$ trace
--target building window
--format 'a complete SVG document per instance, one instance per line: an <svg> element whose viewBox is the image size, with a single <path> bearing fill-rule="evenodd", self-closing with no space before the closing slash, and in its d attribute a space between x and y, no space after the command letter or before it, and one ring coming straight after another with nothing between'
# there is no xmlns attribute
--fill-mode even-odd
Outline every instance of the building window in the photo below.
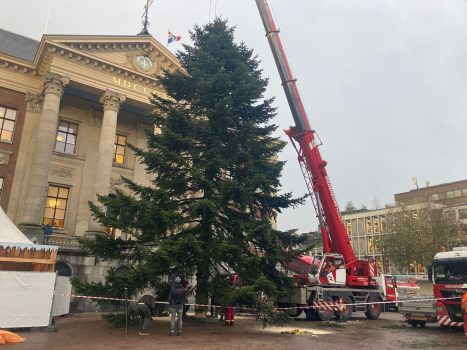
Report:
<svg viewBox="0 0 467 350"><path fill-rule="evenodd" d="M387 228L386 227L386 219L385 217L381 217L380 219L381 225L381 232L384 233L385 233Z"/></svg>
<svg viewBox="0 0 467 350"><path fill-rule="evenodd" d="M460 220L464 220L467 219L467 209L460 209L458 212L459 218ZM2 181L3 183L3 178Z"/></svg>
<svg viewBox="0 0 467 350"><path fill-rule="evenodd" d="M444 214L445 218L449 219L450 220L456 220L456 211L451 209L448 209L444 211Z"/></svg>
<svg viewBox="0 0 467 350"><path fill-rule="evenodd" d="M372 238L368 238L367 243L367 253L370 254L374 254L375 251L374 247L374 243Z"/></svg>
<svg viewBox="0 0 467 350"><path fill-rule="evenodd" d="M346 221L346 225L348 236L351 236L352 234L352 227L350 219L349 221Z"/></svg>
<svg viewBox="0 0 467 350"><path fill-rule="evenodd" d="M77 137L78 125L65 121L61 120L59 123L56 139L55 151L63 153L71 154L75 154L76 139Z"/></svg>
<svg viewBox="0 0 467 350"><path fill-rule="evenodd" d="M424 265L423 264L419 264L415 262L411 263L410 263L408 267L408 274L411 275L425 275L426 273L426 269Z"/></svg>
<svg viewBox="0 0 467 350"><path fill-rule="evenodd" d="M16 121L17 111L6 107L0 106L0 141L5 142L12 142L13 138L13 134Z"/></svg>
<svg viewBox="0 0 467 350"><path fill-rule="evenodd" d="M124 164L125 160L125 154L126 142L127 138L126 136L117 134L115 138L114 157L114 162L120 164Z"/></svg>
<svg viewBox="0 0 467 350"><path fill-rule="evenodd" d="M359 235L363 235L365 231L364 230L364 219L362 218L358 218L357 221L357 233L355 234Z"/></svg>
<svg viewBox="0 0 467 350"><path fill-rule="evenodd" d="M380 232L380 228L379 221L378 217L373 217L373 226L374 230L373 231L374 233L378 233Z"/></svg>
<svg viewBox="0 0 467 350"><path fill-rule="evenodd" d="M369 217L365 219L366 221L366 234L370 234L373 233L372 228L373 230L372 224L371 217Z"/></svg>
<svg viewBox="0 0 467 350"><path fill-rule="evenodd" d="M383 267L382 260L381 256L376 256L375 260L377 271L378 273L383 274L384 272Z"/></svg>
<svg viewBox="0 0 467 350"><path fill-rule="evenodd" d="M64 229L64 221L66 208L69 195L69 188L50 185L49 186L43 222L44 225L49 223L55 228Z"/></svg>
<svg viewBox="0 0 467 350"><path fill-rule="evenodd" d="M373 244L375 253L380 254L381 254L382 241L381 236L375 236L373 240Z"/></svg>
<svg viewBox="0 0 467 350"><path fill-rule="evenodd" d="M4 178L2 177L0 177L0 198L1 198L3 190L4 180Z"/></svg>

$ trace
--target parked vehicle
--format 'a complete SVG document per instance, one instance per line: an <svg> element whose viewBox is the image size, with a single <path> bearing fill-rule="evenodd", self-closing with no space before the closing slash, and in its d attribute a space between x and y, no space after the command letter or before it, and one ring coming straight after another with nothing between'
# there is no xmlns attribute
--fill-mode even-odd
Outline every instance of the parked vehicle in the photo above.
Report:
<svg viewBox="0 0 467 350"><path fill-rule="evenodd" d="M405 302L400 306L399 310L404 316L408 323L414 325L423 325L427 322L437 321L443 327L463 327L463 321L461 308L462 285L467 282L467 247L458 247L450 251L437 253L434 258L432 265L429 269L429 278L433 283L433 299L438 299L433 302L421 303Z"/></svg>
<svg viewBox="0 0 467 350"><path fill-rule="evenodd" d="M438 322L441 326L463 327L463 320L461 306L461 299L463 292L461 288L464 283L467 283L467 247L458 247L450 251L437 253L434 258L432 266L430 270L429 277L433 284L434 297L441 300L436 301L436 310Z"/></svg>
<svg viewBox="0 0 467 350"><path fill-rule="evenodd" d="M406 302L400 303L399 307L399 311L404 317L407 323L413 326L420 326L424 327L428 323L433 323L437 322L437 317L435 305L435 301L428 301L424 302Z"/></svg>

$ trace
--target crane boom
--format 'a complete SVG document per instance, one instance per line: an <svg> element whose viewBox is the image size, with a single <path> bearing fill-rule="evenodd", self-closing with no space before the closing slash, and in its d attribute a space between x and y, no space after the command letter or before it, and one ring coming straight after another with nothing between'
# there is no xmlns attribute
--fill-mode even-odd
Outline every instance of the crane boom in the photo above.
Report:
<svg viewBox="0 0 467 350"><path fill-rule="evenodd" d="M358 286L370 285L369 280L358 276L371 276L375 269L374 264L366 261L357 261L334 194L326 169L327 162L321 157L315 132L311 127L294 77L283 46L279 36L279 31L272 16L267 0L256 0L257 5L276 64L294 121L296 125L285 131L298 153L298 157L309 191L316 199L316 207L320 221L320 227L324 252L328 253L332 252L342 254L345 260L348 273L347 281L349 285Z"/></svg>

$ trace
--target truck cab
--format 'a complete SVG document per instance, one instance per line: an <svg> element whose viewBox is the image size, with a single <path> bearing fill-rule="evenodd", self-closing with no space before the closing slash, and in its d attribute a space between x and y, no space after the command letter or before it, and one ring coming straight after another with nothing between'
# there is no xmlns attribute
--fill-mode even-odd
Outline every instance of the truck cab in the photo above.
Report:
<svg viewBox="0 0 467 350"><path fill-rule="evenodd" d="M437 253L434 258L432 267L433 275L432 277L434 297L442 299L435 304L438 312L438 318L445 318L447 323L441 325L454 326L463 323L462 312L460 306L460 298L462 295L462 285L467 283L467 247L458 247L450 251Z"/></svg>
<svg viewBox="0 0 467 350"><path fill-rule="evenodd" d="M385 306L385 310L392 310L397 311L398 307L397 302L399 294L398 293L398 284L396 276L387 274L374 277L377 283L379 291L383 297L383 299L386 303Z"/></svg>

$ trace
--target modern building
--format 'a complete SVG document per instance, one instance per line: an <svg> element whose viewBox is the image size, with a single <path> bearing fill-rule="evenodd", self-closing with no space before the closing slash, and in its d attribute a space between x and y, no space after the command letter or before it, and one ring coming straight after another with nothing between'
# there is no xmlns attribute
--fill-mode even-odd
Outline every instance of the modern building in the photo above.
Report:
<svg viewBox="0 0 467 350"><path fill-rule="evenodd" d="M75 274L78 269L84 274L102 276L102 271L83 271L82 266L95 266L91 258L82 256L77 263L74 237L105 230L90 215L88 201L96 201L96 194L105 195L122 184L121 177L129 178L140 184L147 184L150 179L144 167L127 147L128 143L144 148L146 144L146 129L155 132L148 114L153 109L149 99L152 93L165 95L156 77L164 70L172 71L182 69L176 57L150 35L116 36L44 35L40 42L0 29L0 187L1 193L0 204L13 222L34 241L42 243L42 225L50 223L53 227L52 243L62 247L59 253L63 269ZM74 263L70 263L71 255L66 255L67 247L75 254Z"/></svg>
<svg viewBox="0 0 467 350"><path fill-rule="evenodd" d="M389 212L389 209L380 209L376 210L360 210L354 213L343 213L344 222L357 258L362 259L372 258L376 263L379 271L383 273L391 273L391 270L387 260L383 259L382 249L381 244L383 235L386 234L386 216Z"/></svg>
<svg viewBox="0 0 467 350"><path fill-rule="evenodd" d="M382 243L382 238L387 232L387 221L390 215L400 208L416 208L424 203L430 202L443 208L446 213L451 213L453 217L461 224L461 228L467 236L467 180L463 180L454 182L421 188L414 189L410 191L396 194L394 195L395 205L389 206L383 209L358 211L353 213L343 213L343 216L347 230L352 242L353 247L358 258L363 259L370 257L376 261L379 271L390 274L402 274L422 280L427 278L424 265L408 265L408 271L397 271L383 255L381 243Z"/></svg>
<svg viewBox="0 0 467 350"><path fill-rule="evenodd" d="M450 212L453 217L454 218L459 221L465 234L467 234L467 180L462 180L454 182L414 189L408 192L400 193L394 195L396 206L405 206L429 202L435 203L443 206L447 208L448 213Z"/></svg>

